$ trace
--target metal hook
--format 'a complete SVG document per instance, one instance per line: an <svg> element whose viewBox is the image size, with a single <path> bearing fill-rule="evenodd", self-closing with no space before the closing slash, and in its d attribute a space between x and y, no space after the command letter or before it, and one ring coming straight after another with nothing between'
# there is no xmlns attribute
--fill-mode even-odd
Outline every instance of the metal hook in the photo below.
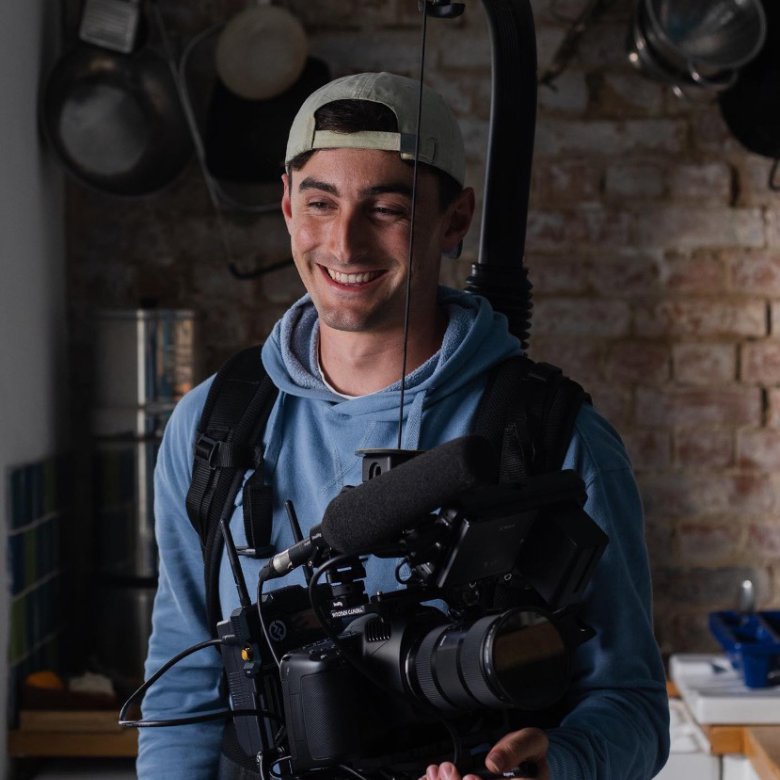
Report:
<svg viewBox="0 0 780 780"><path fill-rule="evenodd" d="M553 82L563 71L575 53L580 39L584 32L614 0L590 0L576 18L570 21L570 27L552 59L551 63L539 79L539 83L556 91Z"/></svg>
<svg viewBox="0 0 780 780"><path fill-rule="evenodd" d="M463 14L466 6L462 3L454 3L447 0L418 0L418 7L421 12L424 11L426 15L438 18L455 18Z"/></svg>

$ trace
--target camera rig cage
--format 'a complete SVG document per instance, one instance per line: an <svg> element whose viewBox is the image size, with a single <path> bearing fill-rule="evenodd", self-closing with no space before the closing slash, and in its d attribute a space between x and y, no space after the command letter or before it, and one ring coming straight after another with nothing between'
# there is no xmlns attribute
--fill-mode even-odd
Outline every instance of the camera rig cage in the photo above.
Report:
<svg viewBox="0 0 780 780"><path fill-rule="evenodd" d="M497 463L490 444L479 436L465 436L421 454L393 450L363 452L363 484L345 488L327 507L322 523L304 539L289 501L288 512L299 542L270 559L259 575L256 602L251 602L228 525L221 525L241 605L217 626L218 639L196 645L170 661L129 698L119 716L122 726L176 725L216 718L232 718L241 750L254 759L260 778L335 775L418 778L430 761L450 759L462 767L472 766L479 749L507 731L511 717L547 709L563 698L571 681L573 653L595 633L577 616L577 609L608 539L584 510L585 488L577 473L568 470L530 477L521 485L496 485ZM226 671L230 710L168 721L128 721L125 714L130 704L185 654L217 643ZM395 560L398 590L366 596L364 560L371 555ZM308 586L290 585L263 593L266 582L302 565ZM377 503L381 506L373 527L355 542L346 528L356 528ZM405 494L411 497L395 517L394 497Z"/></svg>

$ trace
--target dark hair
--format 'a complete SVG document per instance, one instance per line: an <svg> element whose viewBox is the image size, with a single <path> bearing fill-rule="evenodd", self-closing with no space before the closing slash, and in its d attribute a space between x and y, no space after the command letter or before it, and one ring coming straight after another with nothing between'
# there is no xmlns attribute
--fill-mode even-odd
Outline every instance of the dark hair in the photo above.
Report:
<svg viewBox="0 0 780 780"><path fill-rule="evenodd" d="M331 102L319 108L315 113L316 129L342 133L352 133L362 131L398 132L398 124L396 116L388 106L372 101L352 99L345 99ZM449 174L431 165L421 162L418 165L434 174L438 182L440 209L445 210L463 190L461 184ZM309 150L298 155L288 162L288 170L300 170L317 150ZM406 161L408 165L413 165L413 161Z"/></svg>

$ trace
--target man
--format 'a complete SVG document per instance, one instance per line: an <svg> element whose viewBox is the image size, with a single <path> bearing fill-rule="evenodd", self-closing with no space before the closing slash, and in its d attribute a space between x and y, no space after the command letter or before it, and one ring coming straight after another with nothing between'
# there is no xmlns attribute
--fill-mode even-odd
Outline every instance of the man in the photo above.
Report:
<svg viewBox="0 0 780 780"><path fill-rule="evenodd" d="M264 433L265 474L275 493L273 543L281 551L294 542L281 504L291 498L305 532L321 520L325 507L344 485L361 482L359 449L397 446L401 372L406 348L402 448L428 449L468 432L490 366L520 352L519 344L483 298L438 287L441 256L455 253L469 227L474 209L474 191L463 187L465 162L458 124L438 94L424 89L415 214L412 199L418 83L388 74L363 74L339 79L315 92L303 105L290 130L282 204L296 266L308 293L280 319L262 350L263 365L280 391ZM531 760L544 780L647 780L663 765L668 747L668 712L662 668L651 629L650 589L639 499L624 449L615 431L589 406L580 412L564 466L578 470L589 492L586 509L611 539L588 592L582 616L598 633L577 650L577 670L563 721L551 729L524 728L501 737L489 752L485 766L497 773ZM194 434L210 380L182 399L166 430L156 473L156 516L160 561L160 579L147 664L147 676L171 656L210 635L204 616L203 565L199 541L185 513L184 500L190 480ZM139 778L227 778L229 762L219 759L222 728L218 723L141 730ZM209 650L188 657L150 690L144 703L144 717L160 719L219 709L219 656ZM368 559L367 592L396 590L395 561ZM220 596L224 615L238 605L227 562L221 565ZM427 780L460 780L460 771L449 762L427 767ZM231 525L237 544L245 543L239 494ZM405 285L411 272L408 344L404 343ZM264 561L243 561L244 575L252 583ZM303 582L299 570L275 585ZM411 269L408 254L414 217Z"/></svg>

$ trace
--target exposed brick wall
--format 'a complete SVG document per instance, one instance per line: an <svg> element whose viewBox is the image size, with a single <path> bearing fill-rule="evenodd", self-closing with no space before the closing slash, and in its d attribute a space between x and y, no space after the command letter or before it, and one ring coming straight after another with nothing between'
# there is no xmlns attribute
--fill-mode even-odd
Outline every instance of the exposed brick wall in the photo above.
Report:
<svg viewBox="0 0 780 780"><path fill-rule="evenodd" d="M647 509L647 535L654 573L658 637L665 651L713 648L705 624L707 610L732 606L741 578L755 579L762 607L780 604L780 324L780 198L766 187L770 161L745 152L728 132L713 101L679 101L666 86L642 78L625 62L624 47L633 2L620 0L583 34L576 56L557 82L557 91L541 88L526 262L536 289L531 354L560 364L590 389L597 404L622 431L637 471ZM197 169L193 166L175 184L156 196L123 202L71 186L69 212L70 282L76 358L89 343L89 310L94 305L128 306L147 296L166 306L191 306L204 313L206 366L213 370L234 348L262 337L301 288L292 269L239 283L225 271L225 258ZM329 63L334 75L377 67L415 75L419 20L415 0L296 0L290 3L308 27L312 52ZM427 80L444 93L462 119L468 150L470 181L480 189L490 100L490 47L481 4L468 0L465 17L430 25ZM286 256L286 235L280 217L225 216L237 263L272 262ZM585 0L534 0L540 66L547 64L567 28L558 15L574 15ZM168 19L184 39L225 14L225 3L203 0L180 6ZM476 253L478 230L472 230L463 260L446 264L444 281L461 287Z"/></svg>

